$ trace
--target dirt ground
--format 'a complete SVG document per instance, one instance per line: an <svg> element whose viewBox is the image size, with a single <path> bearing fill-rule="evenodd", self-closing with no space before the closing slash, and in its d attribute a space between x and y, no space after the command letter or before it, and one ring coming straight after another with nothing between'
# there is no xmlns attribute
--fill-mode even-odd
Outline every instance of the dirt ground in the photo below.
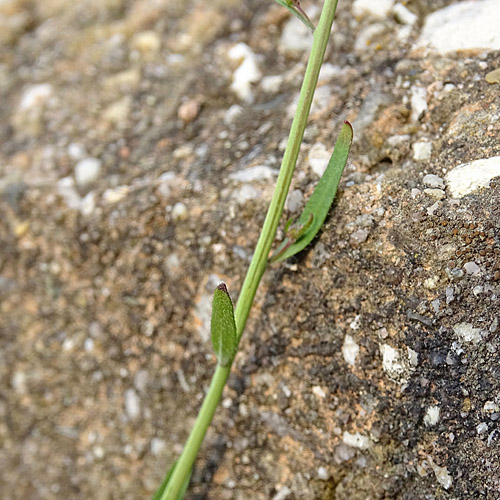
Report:
<svg viewBox="0 0 500 500"><path fill-rule="evenodd" d="M0 285L0 490L2 499L65 499L122 500L150 498L182 448L216 365L207 331L212 290L223 279L236 300L270 200L306 63L309 37L293 24L287 11L269 1L90 0L83 2L12 0L0 3ZM446 173L466 162L500 155L500 84L488 83L484 75L499 67L500 51L480 51L445 56L414 47L427 13L454 2L413 0L404 3L419 19L408 29L392 15L376 22L353 16L349 2L340 1L335 25L304 141L285 217L297 215L318 179L317 170L325 151L331 151L343 119L354 122L355 140L334 207L320 235L305 252L265 273L224 397L197 461L187 499L326 499L345 500L500 499L500 176L486 187L461 196L453 195ZM257 64L254 80L238 89L232 87L241 59ZM322 2L303 2L303 7L317 17ZM239 44L243 55L235 58L230 51ZM284 38L290 29L295 45Z"/></svg>

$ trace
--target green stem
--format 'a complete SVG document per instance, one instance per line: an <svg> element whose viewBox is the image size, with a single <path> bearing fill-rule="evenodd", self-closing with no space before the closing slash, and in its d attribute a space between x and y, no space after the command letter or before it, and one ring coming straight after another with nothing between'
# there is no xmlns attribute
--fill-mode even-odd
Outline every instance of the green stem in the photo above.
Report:
<svg viewBox="0 0 500 500"><path fill-rule="evenodd" d="M294 171L314 94L332 26L338 0L325 0L319 22L314 34L313 44L289 137L275 189L254 254L243 284L235 311L235 319L239 343L259 284L268 262L268 257L284 207ZM209 389L192 430L161 500L178 500L179 492L185 479L190 472L216 408L220 399L230 371L230 366L224 368L218 364Z"/></svg>

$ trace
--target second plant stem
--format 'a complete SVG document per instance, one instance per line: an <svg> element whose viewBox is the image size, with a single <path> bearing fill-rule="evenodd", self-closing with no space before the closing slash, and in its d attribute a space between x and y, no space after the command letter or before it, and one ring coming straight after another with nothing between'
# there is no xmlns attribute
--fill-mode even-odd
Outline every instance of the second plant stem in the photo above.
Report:
<svg viewBox="0 0 500 500"><path fill-rule="evenodd" d="M235 319L239 343L259 284L268 262L268 257L282 214L294 171L313 98L334 18L338 0L325 0L319 22L314 34L313 43L296 110L275 189L254 254L244 281L235 310ZM218 364L210 386L191 432L161 500L177 500L181 488L192 467L220 399L230 371L230 366L223 367Z"/></svg>

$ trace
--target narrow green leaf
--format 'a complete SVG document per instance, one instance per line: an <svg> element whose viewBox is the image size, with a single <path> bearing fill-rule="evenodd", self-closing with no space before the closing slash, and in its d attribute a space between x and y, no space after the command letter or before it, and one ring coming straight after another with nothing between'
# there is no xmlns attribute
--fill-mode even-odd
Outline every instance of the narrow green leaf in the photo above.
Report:
<svg viewBox="0 0 500 500"><path fill-rule="evenodd" d="M314 32L315 28L314 24L311 21L303 9L301 8L299 0L274 0L279 4L287 9L299 19L309 28Z"/></svg>
<svg viewBox="0 0 500 500"><path fill-rule="evenodd" d="M346 121L343 126L336 142L334 150L327 167L298 220L295 224L299 230L295 234L288 231L287 236L274 255L270 258L270 262L281 262L303 250L314 238L322 226L334 199L343 170L346 164L353 137L352 125Z"/></svg>
<svg viewBox="0 0 500 500"><path fill-rule="evenodd" d="M152 498L151 500L162 500L165 490L174 471L177 464L177 459L171 467L168 472L165 478L160 487ZM179 494L175 500L183 500L185 494L187 490L190 480L192 471L187 475Z"/></svg>
<svg viewBox="0 0 500 500"><path fill-rule="evenodd" d="M231 362L235 354L237 346L237 336L233 305L225 284L221 283L217 287L214 292L211 322L211 338L213 347L217 357L218 361L221 366L228 366Z"/></svg>

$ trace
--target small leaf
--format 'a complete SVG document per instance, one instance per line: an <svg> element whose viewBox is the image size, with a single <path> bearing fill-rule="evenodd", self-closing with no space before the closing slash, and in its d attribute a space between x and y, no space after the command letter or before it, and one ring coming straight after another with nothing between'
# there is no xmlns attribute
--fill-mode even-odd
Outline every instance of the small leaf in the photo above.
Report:
<svg viewBox="0 0 500 500"><path fill-rule="evenodd" d="M314 24L311 21L305 12L300 5L300 0L274 0L279 4L284 7L297 17L301 21L309 28L314 32L315 28Z"/></svg>
<svg viewBox="0 0 500 500"><path fill-rule="evenodd" d="M299 229L295 236L288 228L288 235L270 259L271 262L280 262L296 254L304 249L314 238L322 226L334 199L343 170L345 166L352 141L353 133L351 124L346 121L343 126L336 142L334 150L327 167L298 220L295 224Z"/></svg>
<svg viewBox="0 0 500 500"><path fill-rule="evenodd" d="M211 323L211 338L213 347L220 365L225 367L231 363L236 351L237 345L237 339L236 328L233 305L225 284L221 283L217 287L214 292Z"/></svg>
<svg viewBox="0 0 500 500"><path fill-rule="evenodd" d="M160 487L152 498L151 500L162 500L165 491L171 477L177 464L177 459L171 467L168 472L165 478ZM186 477L183 484L178 496L175 500L183 500L185 494L187 490L192 474L192 469Z"/></svg>

